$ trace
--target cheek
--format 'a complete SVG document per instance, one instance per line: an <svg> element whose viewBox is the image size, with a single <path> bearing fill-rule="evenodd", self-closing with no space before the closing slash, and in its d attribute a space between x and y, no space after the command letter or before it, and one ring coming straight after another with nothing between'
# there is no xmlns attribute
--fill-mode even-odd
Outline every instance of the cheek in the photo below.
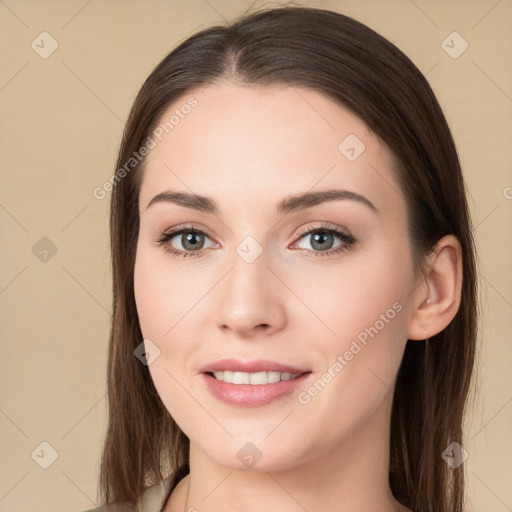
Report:
<svg viewBox="0 0 512 512"><path fill-rule="evenodd" d="M140 249L140 243L139 245L134 270L134 293L140 327L144 338L156 339L161 330L159 327L161 323L160 314L156 298L159 294L159 290L154 287L159 285L155 278L155 273L151 271L151 266L145 251Z"/></svg>
<svg viewBox="0 0 512 512"><path fill-rule="evenodd" d="M187 296L189 288L183 285L186 281L185 276L177 273L170 274L169 270L171 266L165 263L165 259L156 253L154 248L146 248L139 245L134 270L134 292L140 326L144 337L154 339L157 343L169 335L171 330L176 323L185 313L185 306L188 301Z"/></svg>
<svg viewBox="0 0 512 512"><path fill-rule="evenodd" d="M198 319L209 318L205 309L208 302L204 297L211 285L205 284L199 271L194 272L188 271L185 265L170 260L172 257L159 248L139 246L134 271L134 293L140 327L144 339L150 339L160 350L161 357L150 366L150 370L156 370L158 366L165 364L166 369L174 373L189 372L188 362L198 344L193 340L198 331ZM164 375L165 380L170 375Z"/></svg>
<svg viewBox="0 0 512 512"><path fill-rule="evenodd" d="M320 268L313 272L298 268L290 270L289 281L293 281L294 293L301 298L309 310L307 317L311 319L308 323L311 329L315 328L320 350L332 357L333 350L346 350L354 338L360 335L359 339L364 343L365 337L370 337L369 330L374 334L376 326L379 339L399 339L398 335L402 332L406 315L396 310L405 311L405 300L409 292L412 273L407 272L410 265L400 248L377 241L370 248L350 255L335 266ZM294 279L292 274L300 275L301 279Z"/></svg>
<svg viewBox="0 0 512 512"><path fill-rule="evenodd" d="M314 407L351 410L356 418L363 419L380 404L384 396L392 390L395 377L401 362L407 338L408 313L407 302L412 274L408 272L409 264L406 257L396 260L400 249L382 245L380 250L368 254L368 258L363 258L324 277L322 287L311 288L310 281L302 281L302 288L298 292L299 296L308 297L308 306L317 313L323 322L313 321L310 328L322 334L315 337L315 351L320 354L322 363L313 389L307 390L300 403L311 404L310 412Z"/></svg>
<svg viewBox="0 0 512 512"><path fill-rule="evenodd" d="M139 245L134 270L134 292L139 322L144 339L149 339L160 349L160 355L148 367L155 387L166 408L174 419L180 424L193 425L201 420L201 412L188 404L190 397L179 383L183 381L183 363L188 357L186 338L180 330L180 320L186 312L186 286L180 292L183 278L174 273L170 276L168 268L162 265L162 258L149 248L144 248Z"/></svg>

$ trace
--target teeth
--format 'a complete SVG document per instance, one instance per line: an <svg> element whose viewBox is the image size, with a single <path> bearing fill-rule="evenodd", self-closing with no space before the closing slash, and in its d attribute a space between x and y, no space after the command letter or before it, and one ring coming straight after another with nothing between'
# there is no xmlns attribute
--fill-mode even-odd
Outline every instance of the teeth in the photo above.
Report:
<svg viewBox="0 0 512 512"><path fill-rule="evenodd" d="M236 384L241 384L262 385L270 383L275 383L281 381L286 381L296 379L300 374L293 374L286 372L269 371L269 372L264 371L252 373L227 371L217 371L213 373L217 380L221 380L225 382Z"/></svg>
<svg viewBox="0 0 512 512"><path fill-rule="evenodd" d="M268 383L272 383L279 382L281 379L281 373L276 371L269 371L271 372L266 372L267 374L267 379Z"/></svg>

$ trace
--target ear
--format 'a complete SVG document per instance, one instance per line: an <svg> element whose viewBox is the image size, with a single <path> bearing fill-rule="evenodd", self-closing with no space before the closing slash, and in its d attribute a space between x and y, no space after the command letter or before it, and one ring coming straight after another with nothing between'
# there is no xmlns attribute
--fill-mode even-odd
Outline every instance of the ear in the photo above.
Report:
<svg viewBox="0 0 512 512"><path fill-rule="evenodd" d="M443 237L437 242L427 263L427 272L422 283L416 287L408 330L408 339L417 340L424 340L440 332L449 324L456 314L460 305L463 275L462 262L462 252L460 243L456 236L450 234Z"/></svg>

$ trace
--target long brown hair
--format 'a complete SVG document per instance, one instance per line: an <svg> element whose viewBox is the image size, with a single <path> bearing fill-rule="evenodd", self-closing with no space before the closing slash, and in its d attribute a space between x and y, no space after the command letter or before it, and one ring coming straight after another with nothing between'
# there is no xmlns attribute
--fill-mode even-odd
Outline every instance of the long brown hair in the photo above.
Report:
<svg viewBox="0 0 512 512"><path fill-rule="evenodd" d="M149 139L165 110L182 95L223 78L254 85L286 84L308 87L327 96L353 111L387 144L397 159L396 176L407 205L409 233L416 275L421 277L426 259L435 244L444 234L454 234L461 243L464 275L460 308L449 326L426 342L408 340L397 378L391 420L389 482L395 498L416 512L461 512L464 508L464 464L453 470L442 458L442 451L454 440L462 445L462 426L474 363L477 325L476 282L476 256L463 176L452 136L438 101L422 73L398 48L367 26L345 15L315 8L285 6L244 15L232 24L204 29L183 41L158 64L138 92L125 128L116 168L115 185L112 193L110 226L113 282L113 310L108 361L108 425L102 457L99 491L103 504L124 501L135 503L147 487L171 475L171 490L188 471L189 442L161 402L147 367L134 356L134 350L143 340L135 307L133 274L139 225L138 200L144 158L127 170L126 164Z"/></svg>

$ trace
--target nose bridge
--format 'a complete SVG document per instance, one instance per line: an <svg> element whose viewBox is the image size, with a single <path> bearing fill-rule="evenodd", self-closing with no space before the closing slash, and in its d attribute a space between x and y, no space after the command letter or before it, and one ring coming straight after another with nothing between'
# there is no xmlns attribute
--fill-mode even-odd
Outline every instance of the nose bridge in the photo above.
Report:
<svg viewBox="0 0 512 512"><path fill-rule="evenodd" d="M258 326L264 325L268 328L280 328L284 321L284 310L282 302L282 295L276 293L276 284L273 274L267 267L270 263L268 253L258 241L249 235L241 241L236 247L229 261L230 270L221 287L218 306L218 325L224 328L228 327L236 331L249 331Z"/></svg>
<svg viewBox="0 0 512 512"><path fill-rule="evenodd" d="M268 257L267 253L259 243L253 237L247 237L237 246L230 260L230 265L231 271L227 277L226 289L224 298L226 303L230 299L234 306L238 301L241 308L244 304L263 302L267 303L270 301L268 285L269 285Z"/></svg>

